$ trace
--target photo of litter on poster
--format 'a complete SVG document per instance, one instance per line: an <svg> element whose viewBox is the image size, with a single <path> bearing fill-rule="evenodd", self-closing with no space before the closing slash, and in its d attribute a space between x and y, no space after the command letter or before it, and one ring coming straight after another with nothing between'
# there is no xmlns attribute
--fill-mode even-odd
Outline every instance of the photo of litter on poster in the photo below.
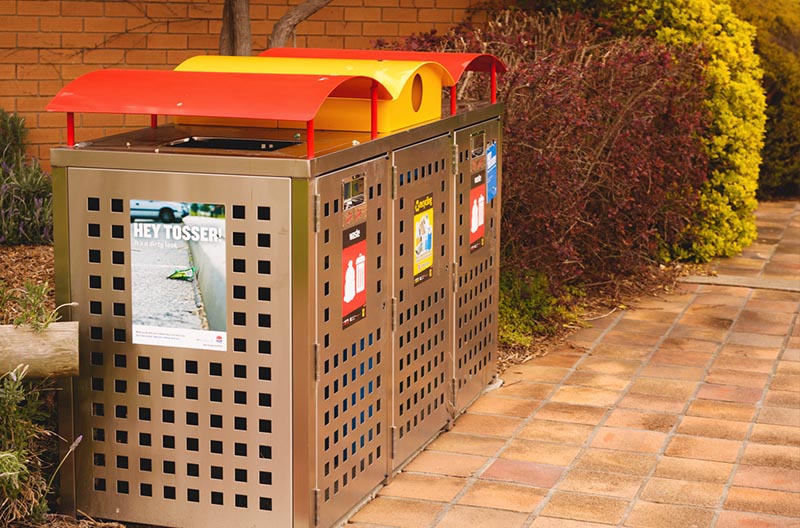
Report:
<svg viewBox="0 0 800 528"><path fill-rule="evenodd" d="M421 198L415 199L414 206L414 262L413 269L415 286L433 277L433 230L434 222L433 195L429 194Z"/></svg>
<svg viewBox="0 0 800 528"><path fill-rule="evenodd" d="M226 330L226 303L225 210L224 205L135 199L130 201L130 213L132 317L132 343L139 344L225 351L227 347Z"/></svg>
<svg viewBox="0 0 800 528"><path fill-rule="evenodd" d="M471 176L470 207L470 252L474 252L485 245L485 240L484 236L485 232L484 223L485 216L486 194L485 171L481 171Z"/></svg>
<svg viewBox="0 0 800 528"><path fill-rule="evenodd" d="M346 328L366 317L366 283L367 223L362 223L343 231L342 270L342 327Z"/></svg>

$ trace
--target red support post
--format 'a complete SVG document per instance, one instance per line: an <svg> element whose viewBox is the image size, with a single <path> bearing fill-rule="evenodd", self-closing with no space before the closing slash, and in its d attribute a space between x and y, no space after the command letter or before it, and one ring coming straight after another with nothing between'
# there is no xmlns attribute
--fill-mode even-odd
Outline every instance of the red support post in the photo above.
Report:
<svg viewBox="0 0 800 528"><path fill-rule="evenodd" d="M75 135L74 112L67 112L67 143L69 147L73 147L75 144Z"/></svg>
<svg viewBox="0 0 800 528"><path fill-rule="evenodd" d="M371 86L370 94L371 96L371 139L376 139L378 134L378 85L377 81L373 80Z"/></svg>
<svg viewBox="0 0 800 528"><path fill-rule="evenodd" d="M314 123L313 119L307 122L307 158L311 160L314 156Z"/></svg>
<svg viewBox="0 0 800 528"><path fill-rule="evenodd" d="M158 116L155 114L151 114L151 120L150 127L154 129L156 129L158 126Z"/></svg>
<svg viewBox="0 0 800 528"><path fill-rule="evenodd" d="M496 65L493 61L491 68L491 103L497 103L497 72Z"/></svg>
<svg viewBox="0 0 800 528"><path fill-rule="evenodd" d="M457 103L456 99L457 95L457 89L456 85L450 86L450 116L455 115L457 111Z"/></svg>

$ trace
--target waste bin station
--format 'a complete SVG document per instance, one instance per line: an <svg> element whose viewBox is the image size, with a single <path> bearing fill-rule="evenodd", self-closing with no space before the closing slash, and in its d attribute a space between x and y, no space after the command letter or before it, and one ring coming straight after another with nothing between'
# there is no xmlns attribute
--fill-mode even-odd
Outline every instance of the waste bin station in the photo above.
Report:
<svg viewBox="0 0 800 528"><path fill-rule="evenodd" d="M67 114L68 145L52 150L57 302L78 302L65 317L80 321L80 373L64 387L59 409L61 436L84 439L64 469L61 494L68 507L97 518L173 527L329 527L340 523L465 410L495 377L497 325L502 105L495 102L496 76L505 66L487 54L301 49L272 49L257 57L193 57L171 71L106 69L87 74L66 85L46 107ZM98 139L76 138L76 119L88 113L151 115L152 127ZM463 76L486 85L487 102L457 102L456 85Z"/></svg>

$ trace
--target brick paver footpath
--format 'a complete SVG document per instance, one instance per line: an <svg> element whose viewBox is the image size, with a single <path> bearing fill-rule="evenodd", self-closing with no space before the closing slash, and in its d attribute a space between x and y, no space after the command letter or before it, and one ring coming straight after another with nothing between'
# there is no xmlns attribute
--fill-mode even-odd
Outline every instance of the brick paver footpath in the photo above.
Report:
<svg viewBox="0 0 800 528"><path fill-rule="evenodd" d="M757 216L760 238L740 256L715 263L716 276L688 278L674 294L643 300L633 309L609 315L571 337L571 344L525 364L511 367L502 375L504 385L481 396L451 429L433 442L351 519L349 527L454 528L592 528L612 526L663 528L800 527L800 203L761 203Z"/></svg>

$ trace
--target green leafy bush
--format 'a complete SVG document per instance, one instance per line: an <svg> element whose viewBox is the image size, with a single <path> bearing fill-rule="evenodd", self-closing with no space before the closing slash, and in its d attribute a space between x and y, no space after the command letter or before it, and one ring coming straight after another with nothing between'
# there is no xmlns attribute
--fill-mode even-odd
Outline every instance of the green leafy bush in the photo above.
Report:
<svg viewBox="0 0 800 528"><path fill-rule="evenodd" d="M2 156L0 163L0 245L13 245L22 244L31 245L52 243L52 182L50 176L41 167L36 159L28 159L25 153L25 139L27 134L23 119L0 110L0 149Z"/></svg>
<svg viewBox="0 0 800 528"><path fill-rule="evenodd" d="M78 436L58 465L56 436L47 430L55 426L55 395L51 381L31 382L25 379L28 371L28 366L20 365L12 371L0 374L0 526L6 526L13 521L38 521L48 510L47 498L53 486L55 477L67 457L76 449L83 437ZM51 308L50 297L53 289L46 283L42 284L26 281L23 288L9 289L0 280L0 325L23 325L39 332L58 319L57 311Z"/></svg>
<svg viewBox="0 0 800 528"><path fill-rule="evenodd" d="M3 494L0 500L0 525L6 526L13 521L43 514L47 509L44 501L48 486L42 467L41 456L45 448L44 438L48 434L40 424L44 418L40 388L30 384L24 379L27 371L26 367L20 366L13 371L0 376L0 488Z"/></svg>
<svg viewBox="0 0 800 528"><path fill-rule="evenodd" d="M563 322L572 318L562 302L551 293L547 278L543 274L530 271L515 273L508 270L501 270L499 283L500 293L498 309L499 339L501 344L515 346L530 346L533 342L533 336L551 334Z"/></svg>
<svg viewBox="0 0 800 528"><path fill-rule="evenodd" d="M26 127L24 118L15 114L9 114L0 108L0 163L8 165L16 161L20 156L24 156L27 146L27 138L28 132Z"/></svg>
<svg viewBox="0 0 800 528"><path fill-rule="evenodd" d="M765 143L759 179L758 195L765 198L800 197L800 113L800 4L795 0L733 0L731 4L737 14L757 27L756 50L761 58L764 70L763 84L767 100L767 117Z"/></svg>
<svg viewBox="0 0 800 528"><path fill-rule="evenodd" d="M55 309L51 308L50 299L53 293L53 288L46 282L41 285L27 279L22 288L14 289L7 288L2 280L0 280L0 325L12 324L16 326L25 326L36 332L41 332L51 324L60 319L59 308L74 305L78 303L69 303Z"/></svg>

